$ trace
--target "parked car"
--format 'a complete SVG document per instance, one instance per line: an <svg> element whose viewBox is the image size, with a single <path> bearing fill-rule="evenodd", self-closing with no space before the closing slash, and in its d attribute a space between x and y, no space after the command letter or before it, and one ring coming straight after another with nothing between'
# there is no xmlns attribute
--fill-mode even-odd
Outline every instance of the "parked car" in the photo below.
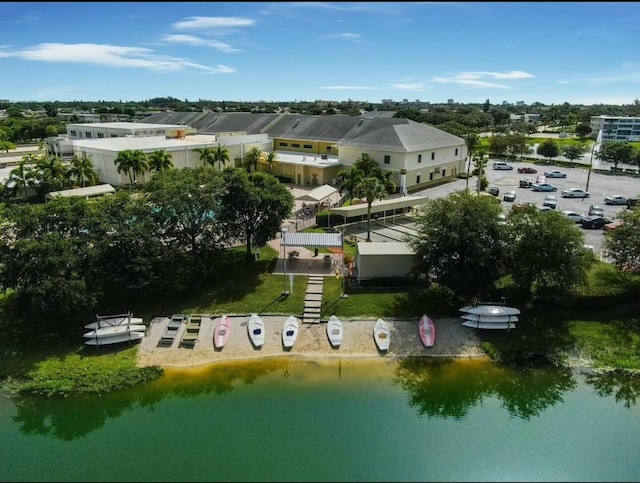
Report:
<svg viewBox="0 0 640 483"><path fill-rule="evenodd" d="M636 198L627 198L627 208L630 209L636 206L637 206L638 199Z"/></svg>
<svg viewBox="0 0 640 483"><path fill-rule="evenodd" d="M531 167L520 167L522 168L518 168L517 172L519 173L536 174L537 172L537 170Z"/></svg>
<svg viewBox="0 0 640 483"><path fill-rule="evenodd" d="M547 178L565 178L567 177L566 173L564 173L558 170L554 170L550 171L545 171L543 175Z"/></svg>
<svg viewBox="0 0 640 483"><path fill-rule="evenodd" d="M524 178L519 181L519 187L522 188L531 188L534 183L532 178Z"/></svg>
<svg viewBox="0 0 640 483"><path fill-rule="evenodd" d="M601 206L597 205L590 205L587 215L590 216L604 216L604 210Z"/></svg>
<svg viewBox="0 0 640 483"><path fill-rule="evenodd" d="M561 196L567 198L587 198L589 197L589 193L579 188L570 188L561 191Z"/></svg>
<svg viewBox="0 0 640 483"><path fill-rule="evenodd" d="M583 219L580 223L582 228L589 229L601 229L607 224L611 223L611 220L603 216L588 216Z"/></svg>
<svg viewBox="0 0 640 483"><path fill-rule="evenodd" d="M545 206L550 208L555 209L557 205L557 198L553 195L548 195L544 198L542 206Z"/></svg>
<svg viewBox="0 0 640 483"><path fill-rule="evenodd" d="M501 162L494 162L491 167L495 170L513 170L513 166L505 162L499 161Z"/></svg>
<svg viewBox="0 0 640 483"><path fill-rule="evenodd" d="M623 220L619 219L615 219L617 220L614 220L610 223L606 224L602 227L603 231L610 231L614 230L623 224Z"/></svg>
<svg viewBox="0 0 640 483"><path fill-rule="evenodd" d="M533 184L531 189L534 191L550 191L554 192L558 190L557 189L556 187L550 184L546 183L535 183L537 184Z"/></svg>
<svg viewBox="0 0 640 483"><path fill-rule="evenodd" d="M604 203L608 205L626 205L627 203L627 198L621 195L611 195L613 196L608 196L604 198Z"/></svg>
<svg viewBox="0 0 640 483"><path fill-rule="evenodd" d="M492 195L497 196L499 195L499 188L496 186L490 186L487 191L488 191L488 193Z"/></svg>
<svg viewBox="0 0 640 483"><path fill-rule="evenodd" d="M564 210L566 211L562 211L562 214L576 223L579 223L584 219L584 215L581 214L577 212L569 210Z"/></svg>
<svg viewBox="0 0 640 483"><path fill-rule="evenodd" d="M505 192L503 196L503 201L508 202L514 202L516 198L516 192L512 190Z"/></svg>
<svg viewBox="0 0 640 483"><path fill-rule="evenodd" d="M537 208L541 212L547 212L554 211L554 209L548 206L541 206Z"/></svg>

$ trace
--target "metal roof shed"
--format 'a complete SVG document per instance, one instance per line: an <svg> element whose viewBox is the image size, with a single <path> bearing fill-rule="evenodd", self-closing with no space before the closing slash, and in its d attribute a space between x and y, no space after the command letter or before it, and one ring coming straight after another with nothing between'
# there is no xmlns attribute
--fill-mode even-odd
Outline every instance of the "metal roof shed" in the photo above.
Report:
<svg viewBox="0 0 640 483"><path fill-rule="evenodd" d="M410 273L416 262L416 254L407 243L400 242L361 242L357 244L356 265L356 278L360 280L383 279L397 279L408 278Z"/></svg>

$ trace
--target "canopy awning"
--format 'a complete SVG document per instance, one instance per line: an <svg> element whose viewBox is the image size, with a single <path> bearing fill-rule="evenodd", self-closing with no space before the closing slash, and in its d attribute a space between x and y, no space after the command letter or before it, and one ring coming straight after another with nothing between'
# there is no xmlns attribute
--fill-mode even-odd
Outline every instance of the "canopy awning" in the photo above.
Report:
<svg viewBox="0 0 640 483"><path fill-rule="evenodd" d="M379 213L399 209L425 204L431 198L416 196L405 196L389 199L377 200L372 202L371 209L371 214ZM330 213L343 216L347 218L355 216L365 216L367 213L367 204L365 203L355 205L345 206L329 209Z"/></svg>
<svg viewBox="0 0 640 483"><path fill-rule="evenodd" d="M313 189L307 193L296 198L296 199L301 201L320 202L338 191L337 189L329 185L326 184Z"/></svg>
<svg viewBox="0 0 640 483"><path fill-rule="evenodd" d="M99 185L80 188L57 191L53 191L46 194L45 198L49 200L58 197L86 197L97 196L105 194L112 194L116 191L114 187L109 184L103 184Z"/></svg>
<svg viewBox="0 0 640 483"><path fill-rule="evenodd" d="M324 247L334 247L343 248L343 237L342 233L309 233L287 232L282 233L281 246Z"/></svg>

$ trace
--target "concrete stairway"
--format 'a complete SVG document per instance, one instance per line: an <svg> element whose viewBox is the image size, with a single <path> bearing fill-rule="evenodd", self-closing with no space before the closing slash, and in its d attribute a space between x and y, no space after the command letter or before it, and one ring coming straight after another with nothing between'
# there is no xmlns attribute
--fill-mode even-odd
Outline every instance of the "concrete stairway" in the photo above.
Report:
<svg viewBox="0 0 640 483"><path fill-rule="evenodd" d="M323 282L324 277L310 275L308 279L308 287L305 295L304 308L302 320L302 324L311 323L320 323L320 317L322 300Z"/></svg>

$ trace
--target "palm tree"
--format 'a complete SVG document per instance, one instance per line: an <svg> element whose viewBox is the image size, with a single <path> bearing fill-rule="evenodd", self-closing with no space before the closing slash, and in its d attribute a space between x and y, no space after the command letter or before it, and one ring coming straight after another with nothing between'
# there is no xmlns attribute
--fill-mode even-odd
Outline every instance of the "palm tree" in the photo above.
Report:
<svg viewBox="0 0 640 483"><path fill-rule="evenodd" d="M203 148L197 148L193 150L201 155L199 159L203 162L203 166L209 165L213 166L216 160L215 155L215 149L207 147Z"/></svg>
<svg viewBox="0 0 640 483"><path fill-rule="evenodd" d="M159 149L150 154L148 158L149 160L149 169L154 170L157 172L173 168L172 155L168 153L163 149Z"/></svg>
<svg viewBox="0 0 640 483"><path fill-rule="evenodd" d="M258 164L262 156L262 150L258 147L252 147L249 151L245 156L243 162L245 169L250 173L252 167L254 172L258 170Z"/></svg>
<svg viewBox="0 0 640 483"><path fill-rule="evenodd" d="M360 157L356 161L353 166L355 166L363 171L365 177L369 177L374 176L383 181L382 171L376 159L372 156L366 153L362 153Z"/></svg>
<svg viewBox="0 0 640 483"><path fill-rule="evenodd" d="M74 179L77 183L81 183L84 188L86 185L86 181L89 181L90 186L98 182L98 174L93 168L92 162L90 158L86 157L81 158L74 156L70 163L70 166L67 173L70 179Z"/></svg>
<svg viewBox="0 0 640 483"><path fill-rule="evenodd" d="M29 160L27 156L23 157L18 166L10 171L9 176L5 183L5 187L9 187L11 184L12 188L17 191L20 189L24 189L24 199L27 200L28 196L28 191L29 181L33 176L33 169L31 165L27 166Z"/></svg>
<svg viewBox="0 0 640 483"><path fill-rule="evenodd" d="M262 153L262 155L260 159L260 163L267 166L268 173L272 174L271 173L273 166L278 159L278 155L276 152L272 151L268 153Z"/></svg>
<svg viewBox="0 0 640 483"><path fill-rule="evenodd" d="M123 172L129 176L131 186L133 187L138 175L142 175L148 170L148 166L144 152L137 150L125 150L118 153L118 155L114 161L117 166L117 173Z"/></svg>
<svg viewBox="0 0 640 483"><path fill-rule="evenodd" d="M396 192L397 186L397 185L394 179L394 175L393 171L388 171L383 173L383 182L386 190L388 194L392 194Z"/></svg>
<svg viewBox="0 0 640 483"><path fill-rule="evenodd" d="M342 192L346 191L348 195L350 201L353 200L355 192L357 186L365 177L364 172L360 169L354 165L350 171L342 170L338 172L336 176L340 183L339 188L339 192L342 196Z"/></svg>
<svg viewBox="0 0 640 483"><path fill-rule="evenodd" d="M466 189L468 189L469 178L469 174L472 156L473 152L480 143L480 139L476 133L468 133L463 136L468 150L467 157L468 155L468 161L466 177Z"/></svg>
<svg viewBox="0 0 640 483"><path fill-rule="evenodd" d="M214 162L218 162L219 166L219 171L221 170L221 166L226 164L226 162L230 161L229 151L226 147L218 145L214 152Z"/></svg>
<svg viewBox="0 0 640 483"><path fill-rule="evenodd" d="M371 206L373 201L377 199L381 199L387 195L386 189L383 183L376 177L366 177L357 185L356 190L357 196L365 198L367 203L367 236L366 241L371 243L370 234L370 228Z"/></svg>

